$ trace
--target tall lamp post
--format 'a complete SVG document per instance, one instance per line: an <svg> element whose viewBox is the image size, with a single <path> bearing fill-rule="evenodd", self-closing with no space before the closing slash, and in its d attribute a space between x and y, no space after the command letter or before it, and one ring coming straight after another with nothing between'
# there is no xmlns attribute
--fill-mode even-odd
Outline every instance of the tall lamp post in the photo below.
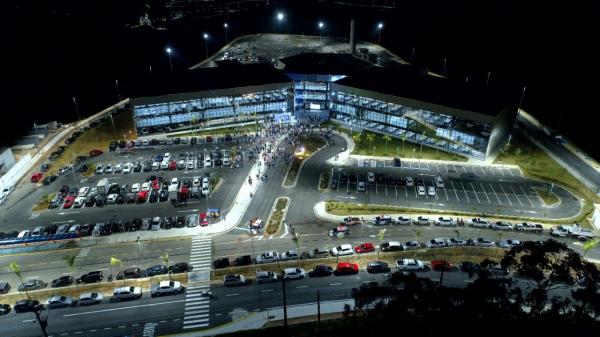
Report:
<svg viewBox="0 0 600 337"><path fill-rule="evenodd" d="M172 56L171 57L172 51L173 50L169 47L168 46L165 50L168 55L169 59L170 67L171 72L173 72Z"/></svg>
<svg viewBox="0 0 600 337"><path fill-rule="evenodd" d="M226 45L228 42L228 24L226 23L225 22L223 26L225 31Z"/></svg>
<svg viewBox="0 0 600 337"><path fill-rule="evenodd" d="M72 98L74 105L78 121L80 121L80 116L78 106L76 100L77 99L73 96Z"/></svg>
<svg viewBox="0 0 600 337"><path fill-rule="evenodd" d="M208 59L208 46L207 42L209 37L207 33L205 33L204 32L203 37L205 41L205 45L206 59Z"/></svg>
<svg viewBox="0 0 600 337"><path fill-rule="evenodd" d="M383 27L383 23L379 23L378 26L378 44L381 44L381 34Z"/></svg>
<svg viewBox="0 0 600 337"><path fill-rule="evenodd" d="M322 21L318 23L319 33L319 38L321 42L321 37L322 29L324 28L324 24Z"/></svg>

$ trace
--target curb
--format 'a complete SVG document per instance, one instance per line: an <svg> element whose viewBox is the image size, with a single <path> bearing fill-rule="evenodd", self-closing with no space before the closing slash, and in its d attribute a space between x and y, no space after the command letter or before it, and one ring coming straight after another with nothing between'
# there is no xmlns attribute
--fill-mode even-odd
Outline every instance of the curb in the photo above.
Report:
<svg viewBox="0 0 600 337"><path fill-rule="evenodd" d="M282 223L285 227L285 216L287 215L287 211L291 202L290 198L286 196L281 196L276 198L274 202L268 218L267 219L266 227L264 232L263 235L267 235L272 236L276 235L281 231L281 227ZM271 234L267 234L266 232L266 228L268 228L271 218L273 214L276 209L277 201L278 203L279 199L286 199L287 201L285 208L282 211L282 219L279 227L275 233Z"/></svg>

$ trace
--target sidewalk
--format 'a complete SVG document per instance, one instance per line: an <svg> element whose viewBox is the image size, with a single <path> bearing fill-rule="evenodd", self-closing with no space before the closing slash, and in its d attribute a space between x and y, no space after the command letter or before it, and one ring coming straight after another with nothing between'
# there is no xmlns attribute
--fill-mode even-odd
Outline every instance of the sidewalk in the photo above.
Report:
<svg viewBox="0 0 600 337"><path fill-rule="evenodd" d="M250 312L240 312L243 317L218 327L196 332L185 333L170 335L173 336L188 336L192 337L211 336L248 330L260 329L270 321L278 321L283 320L283 308L280 307L266 309L262 311ZM315 321L317 320L317 303L307 303L309 304L291 305L287 307L287 315L289 319L300 317L313 316ZM342 313L345 304L349 304L352 308L354 305L354 300L352 299L321 302L320 308L321 314Z"/></svg>

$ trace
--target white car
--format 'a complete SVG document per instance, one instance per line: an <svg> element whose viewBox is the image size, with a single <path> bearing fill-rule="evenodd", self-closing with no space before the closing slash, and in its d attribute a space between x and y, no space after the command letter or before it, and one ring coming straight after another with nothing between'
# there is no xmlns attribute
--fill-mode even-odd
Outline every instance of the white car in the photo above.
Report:
<svg viewBox="0 0 600 337"><path fill-rule="evenodd" d="M431 220L430 219L425 217L420 216L415 219L414 224L419 225L429 225L431 224Z"/></svg>
<svg viewBox="0 0 600 337"><path fill-rule="evenodd" d="M402 244L403 250L413 250L418 249L422 246L421 245L418 241L414 240L410 241L408 241Z"/></svg>
<svg viewBox="0 0 600 337"><path fill-rule="evenodd" d="M131 173L133 167L133 163L129 162L130 163L126 163L123 167L122 173L124 174L128 174Z"/></svg>
<svg viewBox="0 0 600 337"><path fill-rule="evenodd" d="M79 208L83 206L86 198L82 196L80 196L76 198L73 205L74 208Z"/></svg>
<svg viewBox="0 0 600 337"><path fill-rule="evenodd" d="M90 190L91 189L87 186L86 186L79 188L78 196L81 197L86 197L88 194Z"/></svg>
<svg viewBox="0 0 600 337"><path fill-rule="evenodd" d="M177 281L162 281L156 284L152 284L150 289L151 297L163 295L169 295L182 293L184 291L184 287L182 287L181 283Z"/></svg>
<svg viewBox="0 0 600 337"><path fill-rule="evenodd" d="M502 230L509 231L513 230L513 226L512 224L508 222L499 221L492 224L491 227L496 230Z"/></svg>
<svg viewBox="0 0 600 337"><path fill-rule="evenodd" d="M344 244L337 247L335 247L331 250L331 254L334 256L338 256L353 255L354 253L354 251L352 245L348 244Z"/></svg>
<svg viewBox="0 0 600 337"><path fill-rule="evenodd" d="M394 221L395 224L400 225L409 225L413 222L412 218L404 216L398 216Z"/></svg>
<svg viewBox="0 0 600 337"><path fill-rule="evenodd" d="M446 247L446 239L442 238L436 238L429 240L426 244L427 248L439 248Z"/></svg>
<svg viewBox="0 0 600 337"><path fill-rule="evenodd" d="M357 186L357 191L365 191L365 183L364 181L360 181Z"/></svg>
<svg viewBox="0 0 600 337"><path fill-rule="evenodd" d="M367 182L370 183L375 183L375 174L372 172L368 172L367 177Z"/></svg>
<svg viewBox="0 0 600 337"><path fill-rule="evenodd" d="M195 187L199 187L201 183L201 178L197 176L195 177L193 177L193 179L192 186Z"/></svg>
<svg viewBox="0 0 600 337"><path fill-rule="evenodd" d="M279 255L277 252L273 251L268 251L261 254L256 257L256 262L257 264L261 263L265 263L277 261L279 260Z"/></svg>
<svg viewBox="0 0 600 337"><path fill-rule="evenodd" d="M13 190L14 192L14 185L10 185L6 187L0 192L5 194L8 195L9 195Z"/></svg>
<svg viewBox="0 0 600 337"><path fill-rule="evenodd" d="M493 240L485 238L479 238L475 243L476 246L483 247L495 247L496 245L496 244Z"/></svg>
<svg viewBox="0 0 600 337"><path fill-rule="evenodd" d="M63 167L58 170L58 174L61 175L62 175L70 171L72 171L72 166L65 166Z"/></svg>
<svg viewBox="0 0 600 337"><path fill-rule="evenodd" d="M140 190L140 184L138 183L136 183L132 185L131 189L131 193L138 193Z"/></svg>
<svg viewBox="0 0 600 337"><path fill-rule="evenodd" d="M444 185L443 180L441 176L436 176L434 179L435 186L438 188L444 188Z"/></svg>
<svg viewBox="0 0 600 337"><path fill-rule="evenodd" d="M427 189L427 195L430 196L434 196L436 195L436 191L435 187L431 186L428 186Z"/></svg>
<svg viewBox="0 0 600 337"><path fill-rule="evenodd" d="M300 279L304 278L306 274L304 269L298 268L287 268L283 270L283 275L284 279Z"/></svg>
<svg viewBox="0 0 600 337"><path fill-rule="evenodd" d="M158 171L160 168L160 163L158 162L153 162L151 166L151 170L154 171Z"/></svg>
<svg viewBox="0 0 600 337"><path fill-rule="evenodd" d="M511 239L507 240L502 240L499 242L499 246L502 248L506 248L510 249L510 248L519 246L522 243L518 240L514 240Z"/></svg>
<svg viewBox="0 0 600 337"><path fill-rule="evenodd" d="M110 194L109 196L108 194L107 200L107 204L115 204L116 202L116 200L118 196L117 194Z"/></svg>
<svg viewBox="0 0 600 337"><path fill-rule="evenodd" d="M424 270L425 267L422 261L413 259L402 259L396 261L396 265L398 269L398 270L407 271L420 271Z"/></svg>
<svg viewBox="0 0 600 337"><path fill-rule="evenodd" d="M170 153L165 153L163 157L163 161L166 161L168 163L170 161L171 157Z"/></svg>
<svg viewBox="0 0 600 337"><path fill-rule="evenodd" d="M179 185L178 179L175 177L176 178L172 178L170 185L173 186L178 187Z"/></svg>
<svg viewBox="0 0 600 337"><path fill-rule="evenodd" d="M202 187L201 191L202 195L209 195L210 191L211 190L207 187Z"/></svg>
<svg viewBox="0 0 600 337"><path fill-rule="evenodd" d="M449 246L466 246L466 240L462 239L451 238L446 240L446 245Z"/></svg>
<svg viewBox="0 0 600 337"><path fill-rule="evenodd" d="M151 187L150 184L150 182L144 182L141 187L141 191L149 191Z"/></svg>
<svg viewBox="0 0 600 337"><path fill-rule="evenodd" d="M409 176L410 177L406 177L406 186L409 187L413 187L414 185L414 178Z"/></svg>
<svg viewBox="0 0 600 337"><path fill-rule="evenodd" d="M123 168L123 164L122 163L118 163L114 168L114 173L118 173L122 172Z"/></svg>
<svg viewBox="0 0 600 337"><path fill-rule="evenodd" d="M0 192L0 205L4 203L6 201L7 197L8 196L4 193Z"/></svg>
<svg viewBox="0 0 600 337"><path fill-rule="evenodd" d="M424 186L417 186L417 194L421 196L425 196L426 195L426 191Z"/></svg>
<svg viewBox="0 0 600 337"><path fill-rule="evenodd" d="M95 174L103 174L104 172L104 166L102 164L98 164L96 165Z"/></svg>
<svg viewBox="0 0 600 337"><path fill-rule="evenodd" d="M94 292L90 292L92 293L84 293L79 296L79 304L82 305L90 305L94 304L101 303L103 299L103 295L100 293Z"/></svg>
<svg viewBox="0 0 600 337"><path fill-rule="evenodd" d="M283 254L280 254L280 260L288 260L297 259L299 255L298 256L298 251L294 249L281 253Z"/></svg>
<svg viewBox="0 0 600 337"><path fill-rule="evenodd" d="M59 308L72 306L74 304L72 298L67 296L55 295L54 294L47 302L48 306L50 309L55 308Z"/></svg>
<svg viewBox="0 0 600 337"><path fill-rule="evenodd" d="M104 169L104 174L111 174L113 173L112 164L110 163L106 165Z"/></svg>
<svg viewBox="0 0 600 337"><path fill-rule="evenodd" d="M160 164L160 169L163 170L168 170L169 166L169 161L165 160L163 160Z"/></svg>
<svg viewBox="0 0 600 337"><path fill-rule="evenodd" d="M490 226L489 221L479 218L474 218L469 222L469 226L479 228L487 228Z"/></svg>
<svg viewBox="0 0 600 337"><path fill-rule="evenodd" d="M188 160L187 165L187 169L194 169L196 168L196 164L195 160Z"/></svg>
<svg viewBox="0 0 600 337"><path fill-rule="evenodd" d="M212 167L212 160L210 156L206 156L205 160L204 167Z"/></svg>
<svg viewBox="0 0 600 337"><path fill-rule="evenodd" d="M449 217L440 217L435 221L436 225L443 226L456 226L457 224L457 223L453 218Z"/></svg>

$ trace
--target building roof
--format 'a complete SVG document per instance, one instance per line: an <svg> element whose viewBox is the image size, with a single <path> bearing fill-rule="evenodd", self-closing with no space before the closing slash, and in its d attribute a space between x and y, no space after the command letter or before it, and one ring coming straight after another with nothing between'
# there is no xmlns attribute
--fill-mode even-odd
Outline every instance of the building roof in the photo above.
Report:
<svg viewBox="0 0 600 337"><path fill-rule="evenodd" d="M305 74L338 75L347 75L355 71L368 68L371 64L346 53L342 54L330 53L304 53L280 59L280 60L286 67L282 70L286 73Z"/></svg>
<svg viewBox="0 0 600 337"><path fill-rule="evenodd" d="M466 111L471 111L490 116L496 116L509 104L514 103L514 97L507 89L493 86L487 86L428 75L414 70L409 67L396 67L390 68L373 67L353 74L336 82L336 84L390 95Z"/></svg>
<svg viewBox="0 0 600 337"><path fill-rule="evenodd" d="M233 88L278 83L290 83L290 79L281 72L269 64L264 63L252 64L244 64L234 61L229 61L225 62L218 62L218 67L206 68L199 68L192 70L187 70L150 75L139 77L129 82L126 89L130 97L134 98L139 97L148 97L184 93Z"/></svg>

